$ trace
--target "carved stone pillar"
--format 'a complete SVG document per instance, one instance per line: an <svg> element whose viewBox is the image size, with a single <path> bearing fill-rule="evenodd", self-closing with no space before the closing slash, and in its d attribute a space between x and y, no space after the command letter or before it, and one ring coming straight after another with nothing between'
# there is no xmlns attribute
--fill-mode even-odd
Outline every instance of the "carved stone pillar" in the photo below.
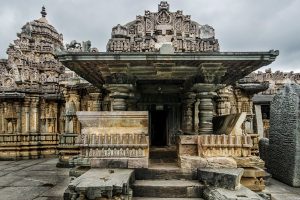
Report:
<svg viewBox="0 0 300 200"><path fill-rule="evenodd" d="M220 117L222 115L226 115L230 114L230 106L229 97L230 93L229 93L227 88L223 88L221 89L217 92L218 96L217 101L216 99L217 105L217 113Z"/></svg>
<svg viewBox="0 0 300 200"><path fill-rule="evenodd" d="M17 118L17 122L16 131L17 133L21 133L22 121L22 116L21 116L22 114L21 109L20 102L16 101L18 102L14 102L14 105L16 110Z"/></svg>
<svg viewBox="0 0 300 200"><path fill-rule="evenodd" d="M23 103L24 108L23 106L24 110L24 131L22 132L26 133L29 133L30 129L30 98L25 98L24 105Z"/></svg>
<svg viewBox="0 0 300 200"><path fill-rule="evenodd" d="M0 133L4 133L4 106L2 102L0 102Z"/></svg>
<svg viewBox="0 0 300 200"><path fill-rule="evenodd" d="M196 100L193 106L195 107L193 107L194 113L194 117L193 115L194 119L194 132L197 133L198 133L199 129L199 109L200 101L199 96L198 98L196 94Z"/></svg>
<svg viewBox="0 0 300 200"><path fill-rule="evenodd" d="M100 98L102 97L100 92L95 93L97 92L93 93L89 93L90 98L91 96L92 104L92 111L100 111L101 109Z"/></svg>
<svg viewBox="0 0 300 200"><path fill-rule="evenodd" d="M212 98L217 94L214 92L200 92L198 95L200 100L199 109L199 134L212 134L213 132L213 122L212 124L213 116L213 105Z"/></svg>
<svg viewBox="0 0 300 200"><path fill-rule="evenodd" d="M212 124L213 116L213 109L214 111L213 102L213 97L217 94L213 91L215 91L217 86L213 84L198 83L193 85L193 90L197 92L197 97L198 97L200 101L199 106L199 126L198 133L201 134L212 134L213 132L213 122Z"/></svg>
<svg viewBox="0 0 300 200"><path fill-rule="evenodd" d="M132 93L133 89L133 85L131 84L108 84L104 85L104 86L106 90L110 91L109 97L111 97L112 101L112 110L115 111L126 111L128 107L127 100L129 98L133 98L134 93Z"/></svg>
<svg viewBox="0 0 300 200"><path fill-rule="evenodd" d="M65 110L65 133L79 133L80 131L80 125L81 124L77 123L76 111L79 111L80 109L80 97L77 93L77 91L69 91L69 92L65 94L66 103Z"/></svg>
<svg viewBox="0 0 300 200"><path fill-rule="evenodd" d="M191 92L189 92L185 94L184 99L184 107L183 112L184 110L183 121L182 128L184 132L189 133L189 134L194 133L193 113L193 105L195 101L195 93Z"/></svg>
<svg viewBox="0 0 300 200"><path fill-rule="evenodd" d="M39 119L38 110L39 98L37 97L32 97L31 99L31 103L30 120L30 132L35 133L39 131L38 129L39 125Z"/></svg>

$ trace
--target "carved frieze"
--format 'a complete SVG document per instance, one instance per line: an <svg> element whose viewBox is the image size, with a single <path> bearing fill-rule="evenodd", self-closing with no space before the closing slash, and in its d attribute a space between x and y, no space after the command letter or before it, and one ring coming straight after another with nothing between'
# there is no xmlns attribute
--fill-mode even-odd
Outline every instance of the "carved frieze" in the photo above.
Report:
<svg viewBox="0 0 300 200"><path fill-rule="evenodd" d="M208 25L201 25L196 22L192 21L190 15L183 15L183 11L171 12L169 10L169 5L166 1L162 1L158 7L158 12L145 11L145 15L143 16L138 15L135 21L130 22L123 26L119 24L112 29L112 36L107 45L107 52L158 52L160 47L164 44L172 44L176 52L214 52L219 51L219 45L218 41L215 37L214 29Z"/></svg>

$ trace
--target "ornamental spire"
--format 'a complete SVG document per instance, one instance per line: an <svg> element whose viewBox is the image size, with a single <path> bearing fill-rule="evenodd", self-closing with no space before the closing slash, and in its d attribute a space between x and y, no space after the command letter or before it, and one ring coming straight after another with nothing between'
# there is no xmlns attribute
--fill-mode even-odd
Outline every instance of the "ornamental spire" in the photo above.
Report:
<svg viewBox="0 0 300 200"><path fill-rule="evenodd" d="M43 18L44 17L45 18L47 14L46 11L45 6L43 6L42 9L42 11L40 12Z"/></svg>

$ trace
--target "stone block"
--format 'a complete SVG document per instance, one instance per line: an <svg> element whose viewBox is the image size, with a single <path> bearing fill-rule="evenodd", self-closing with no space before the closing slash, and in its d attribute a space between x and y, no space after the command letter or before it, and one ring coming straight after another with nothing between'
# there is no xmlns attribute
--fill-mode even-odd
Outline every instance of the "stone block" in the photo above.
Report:
<svg viewBox="0 0 300 200"><path fill-rule="evenodd" d="M205 167L210 168L237 168L237 164L235 160L233 158L229 157L209 157L211 158L207 158L207 166Z"/></svg>
<svg viewBox="0 0 300 200"><path fill-rule="evenodd" d="M75 179L69 184L64 196L65 199L73 199L72 196L76 196L83 195L87 197L87 199L99 199L104 197L108 197L110 199L117 196L124 195L128 196L131 190L130 185L134 179L134 171L127 169L91 169L79 177Z"/></svg>
<svg viewBox="0 0 300 200"><path fill-rule="evenodd" d="M237 168L237 165L234 159L230 157L219 157L205 158L198 156L180 156L178 160L179 164L179 165L182 169L189 170L195 170L198 168Z"/></svg>
<svg viewBox="0 0 300 200"><path fill-rule="evenodd" d="M264 168L265 162L263 160L256 156L251 156L247 157L233 157L233 158L236 162L237 163L237 167L247 168L252 167Z"/></svg>
<svg viewBox="0 0 300 200"><path fill-rule="evenodd" d="M264 198L252 191L245 187L241 186L241 188L235 191L225 189L221 188L217 188L211 187L206 188L203 193L203 197L207 200L266 200L266 198Z"/></svg>
<svg viewBox="0 0 300 200"><path fill-rule="evenodd" d="M148 168L149 162L148 163L149 159L147 158L129 158L128 161L128 167L129 169L144 168Z"/></svg>
<svg viewBox="0 0 300 200"><path fill-rule="evenodd" d="M128 168L128 159L126 158L94 158L90 160L91 166L91 168Z"/></svg>
<svg viewBox="0 0 300 200"><path fill-rule="evenodd" d="M197 145L185 144L180 144L178 150L179 148L178 155L179 156L185 156L183 155L190 156L197 156L198 154L198 149Z"/></svg>
<svg viewBox="0 0 300 200"><path fill-rule="evenodd" d="M199 181L201 181L205 184L212 186L223 188L231 190L235 190L239 189L240 185L240 181L244 171L242 168L235 168L237 169L227 168L216 169L208 168L199 168L198 171L198 177Z"/></svg>
<svg viewBox="0 0 300 200"><path fill-rule="evenodd" d="M204 158L197 156L180 156L178 160L179 161L179 165L182 169L187 170L196 170L198 168L203 168L207 166L207 160Z"/></svg>
<svg viewBox="0 0 300 200"><path fill-rule="evenodd" d="M261 177L262 178L246 177L242 177L241 182L242 185L253 191L261 191L265 189L264 179Z"/></svg>
<svg viewBox="0 0 300 200"><path fill-rule="evenodd" d="M243 177L255 177L253 178L260 177L264 177L266 173L265 172L263 169L257 167L254 167L250 168L244 168L244 172Z"/></svg>

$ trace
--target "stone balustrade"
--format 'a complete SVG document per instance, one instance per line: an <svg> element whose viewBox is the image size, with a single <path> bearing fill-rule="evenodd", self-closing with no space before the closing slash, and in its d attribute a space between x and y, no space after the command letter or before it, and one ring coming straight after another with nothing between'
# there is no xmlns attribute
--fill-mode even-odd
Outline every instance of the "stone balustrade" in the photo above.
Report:
<svg viewBox="0 0 300 200"><path fill-rule="evenodd" d="M251 156L251 152L253 144L252 140L250 135L226 135L222 134L224 135L199 135L198 138L198 155L204 157L224 156L243 157Z"/></svg>
<svg viewBox="0 0 300 200"><path fill-rule="evenodd" d="M93 157L97 158L108 157L147 157L148 143L148 137L144 134L133 134L127 133L129 134L83 134L77 138L77 145L81 147L81 156L86 157L93 158Z"/></svg>

